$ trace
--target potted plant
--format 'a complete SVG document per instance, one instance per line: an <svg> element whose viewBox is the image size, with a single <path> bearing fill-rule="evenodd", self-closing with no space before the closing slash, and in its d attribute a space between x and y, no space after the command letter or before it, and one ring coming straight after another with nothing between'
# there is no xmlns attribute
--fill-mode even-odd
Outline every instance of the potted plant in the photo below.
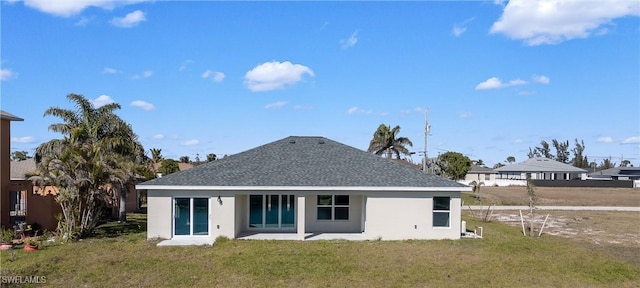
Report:
<svg viewBox="0 0 640 288"><path fill-rule="evenodd" d="M13 246L14 231L10 229L1 229L0 238L0 250L8 250L12 248Z"/></svg>
<svg viewBox="0 0 640 288"><path fill-rule="evenodd" d="M39 242L37 238L33 237L29 237L24 240L24 250L31 251L37 250L39 246Z"/></svg>

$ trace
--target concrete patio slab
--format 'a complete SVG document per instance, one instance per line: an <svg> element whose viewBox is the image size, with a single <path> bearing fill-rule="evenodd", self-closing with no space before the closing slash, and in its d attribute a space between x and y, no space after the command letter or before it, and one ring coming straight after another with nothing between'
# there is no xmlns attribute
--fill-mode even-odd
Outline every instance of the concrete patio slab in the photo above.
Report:
<svg viewBox="0 0 640 288"><path fill-rule="evenodd" d="M210 238L174 238L170 239L164 240L158 243L157 246L201 246L205 245L207 246L211 246L214 244L215 240Z"/></svg>

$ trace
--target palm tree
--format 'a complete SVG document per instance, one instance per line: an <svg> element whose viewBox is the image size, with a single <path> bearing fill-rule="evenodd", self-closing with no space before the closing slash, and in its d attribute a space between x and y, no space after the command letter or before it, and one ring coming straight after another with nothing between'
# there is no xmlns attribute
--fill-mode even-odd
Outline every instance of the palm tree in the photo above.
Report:
<svg viewBox="0 0 640 288"><path fill-rule="evenodd" d="M155 148L150 149L150 150L152 157L151 156L153 163L160 163L163 159L163 157L161 153L162 149L156 148Z"/></svg>
<svg viewBox="0 0 640 288"><path fill-rule="evenodd" d="M90 233L100 220L99 212L101 208L115 202L118 196L127 200L123 187L135 180L133 169L136 165L143 165L145 161L142 145L138 141L130 126L113 112L121 107L118 103L114 103L95 108L92 103L81 95L69 94L66 98L75 104L75 110L52 107L43 112L45 116L56 116L62 119L62 123L49 125L49 130L63 134L63 139L55 139L40 145L36 151L37 159L41 161L38 175L31 179L39 185L52 184L58 186L61 192L56 198L63 211L62 230L72 239L80 238Z"/></svg>
<svg viewBox="0 0 640 288"><path fill-rule="evenodd" d="M389 125L381 124L374 133L367 152L372 152L377 155L381 155L385 154L388 159L391 159L394 153L399 160L401 153L409 156L410 152L405 146L413 146L412 142L406 137L397 137L400 130L400 126L396 126L392 129Z"/></svg>

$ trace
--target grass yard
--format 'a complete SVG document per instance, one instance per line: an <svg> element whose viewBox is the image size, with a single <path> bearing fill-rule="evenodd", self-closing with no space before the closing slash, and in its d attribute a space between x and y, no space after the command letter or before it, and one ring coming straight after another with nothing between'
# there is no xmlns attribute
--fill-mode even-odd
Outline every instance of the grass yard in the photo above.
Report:
<svg viewBox="0 0 640 288"><path fill-rule="evenodd" d="M535 187L535 192L538 198L537 205L542 206L640 206L640 189L628 188L578 188L556 187ZM481 186L480 193L481 198L485 204L492 203L499 205L528 205L527 191L525 186L496 187L486 186ZM462 194L465 205L474 205L479 204L471 194L466 192Z"/></svg>
<svg viewBox="0 0 640 288"><path fill-rule="evenodd" d="M46 284L52 286L79 287L127 287L131 286L180 287L188 286L217 287L464 287L477 286L500 287L637 287L640 282L640 266L608 256L604 251L593 250L590 246L561 237L553 236L531 239L522 236L519 228L497 222L480 223L468 218L468 228L479 224L485 228L485 239L470 239L434 241L375 241L359 242L337 241L259 241L237 240L218 241L214 247L156 247L154 242L145 241L145 215L132 215L133 220L126 224L113 223L100 227L97 237L74 243L54 244L36 252L17 250L0 252L1 275L31 275L46 276Z"/></svg>

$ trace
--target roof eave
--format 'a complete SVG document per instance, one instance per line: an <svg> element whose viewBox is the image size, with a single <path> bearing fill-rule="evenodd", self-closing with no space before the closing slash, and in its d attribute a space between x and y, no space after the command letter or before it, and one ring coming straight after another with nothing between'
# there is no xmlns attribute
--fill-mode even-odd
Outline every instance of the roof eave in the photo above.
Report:
<svg viewBox="0 0 640 288"><path fill-rule="evenodd" d="M196 190L229 191L397 191L420 192L472 192L472 187L468 186L454 187L397 187L375 186L193 186L171 185L136 185L136 189L157 190L187 190L192 191Z"/></svg>

